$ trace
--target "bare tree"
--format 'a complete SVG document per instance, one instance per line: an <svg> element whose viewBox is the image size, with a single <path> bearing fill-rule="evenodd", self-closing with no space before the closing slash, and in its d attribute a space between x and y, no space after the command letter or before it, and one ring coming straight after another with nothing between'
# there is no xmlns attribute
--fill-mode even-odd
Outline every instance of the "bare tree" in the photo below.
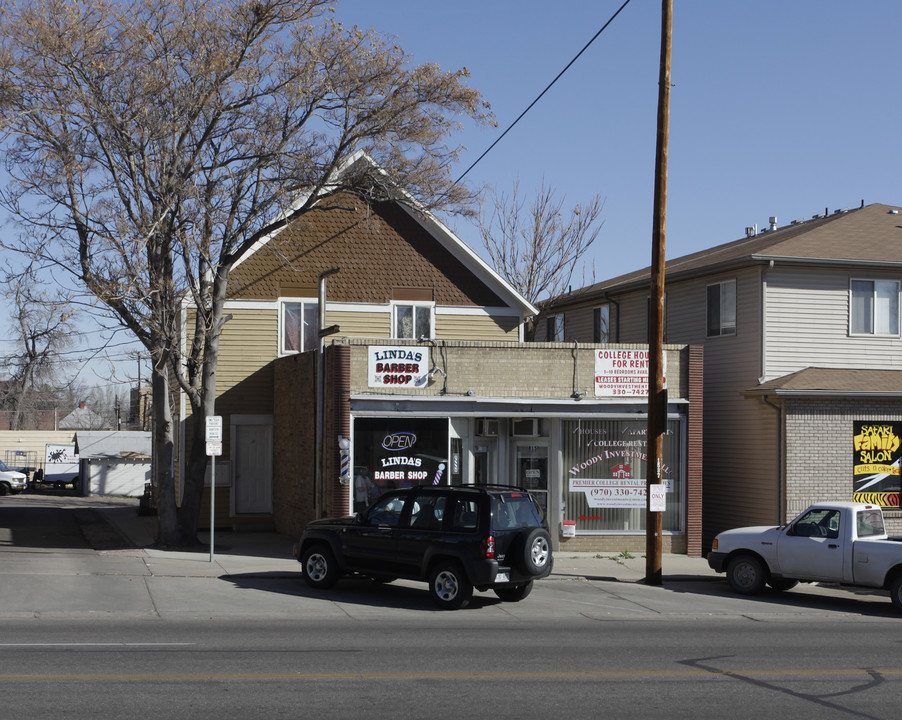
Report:
<svg viewBox="0 0 902 720"><path fill-rule="evenodd" d="M229 273L235 262L254 244L305 213L317 210L323 194L347 190L371 198L397 197L402 187L426 207L454 208L467 199L467 190L451 183L450 166L458 151L446 141L462 120L491 121L488 108L464 82L467 71L445 72L434 65L411 66L402 49L372 32L344 28L324 17L329 0L31 0L0 10L0 129L5 135L5 158L13 181L1 200L31 231L20 239L17 248L69 272L147 347L152 363L156 499L159 505L159 545L194 545L207 459L204 453L204 420L214 409L216 368ZM194 419L182 503L175 502L171 377L186 395ZM179 320L184 301L196 308L196 320L182 352ZM339 172L356 151L366 151L393 179L368 164L355 165L356 172Z"/></svg>
<svg viewBox="0 0 902 720"><path fill-rule="evenodd" d="M8 374L3 405L8 413L8 426L10 430L27 429L25 419L29 412L39 410L48 398L55 398L57 393L53 386L61 383L60 377L65 365L62 352L73 343L74 330L71 312L66 301L38 284L33 268L29 266L21 272L15 273L7 270L3 282L3 294L8 298L11 309L10 318L17 350L3 360Z"/></svg>
<svg viewBox="0 0 902 720"><path fill-rule="evenodd" d="M578 204L567 211L563 210L565 197L557 198L555 192L543 182L529 207L519 193L519 181L515 181L510 195L491 190L491 202L480 215L478 223L483 244L495 268L531 303L559 295L565 291L577 266L598 236L603 224L599 219L603 204L598 194L586 205Z"/></svg>

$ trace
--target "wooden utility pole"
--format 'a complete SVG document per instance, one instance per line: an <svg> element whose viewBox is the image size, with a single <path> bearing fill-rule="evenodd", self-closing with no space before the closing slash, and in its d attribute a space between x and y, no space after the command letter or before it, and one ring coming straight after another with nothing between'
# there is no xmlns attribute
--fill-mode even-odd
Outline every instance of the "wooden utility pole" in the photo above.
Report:
<svg viewBox="0 0 902 720"><path fill-rule="evenodd" d="M672 37L672 0L662 0L661 56L659 82L655 176L653 240L652 251L649 330L649 371L647 450L646 560L646 584L660 585L662 581L662 512L651 510L652 485L663 484L663 439L667 421L667 407L663 367L664 287L667 170L669 127L670 72Z"/></svg>

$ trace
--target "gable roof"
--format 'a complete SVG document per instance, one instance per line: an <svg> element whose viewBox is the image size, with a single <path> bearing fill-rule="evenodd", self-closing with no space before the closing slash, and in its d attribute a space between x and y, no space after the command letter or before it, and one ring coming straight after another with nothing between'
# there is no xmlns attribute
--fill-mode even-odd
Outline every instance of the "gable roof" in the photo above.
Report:
<svg viewBox="0 0 902 720"><path fill-rule="evenodd" d="M798 221L779 229L759 232L755 235L670 260L665 263L666 280L671 281L728 270L736 267L770 262L824 266L851 265L858 267L872 266L882 268L895 265L902 269L902 211L899 207L880 204L872 204L858 209L819 215L807 221ZM587 300L604 293L620 292L645 286L650 282L650 266L640 270L591 285L551 300L547 304L569 303L583 299Z"/></svg>
<svg viewBox="0 0 902 720"><path fill-rule="evenodd" d="M76 409L62 418L58 425L61 430L99 429L109 425L102 416L94 412L85 405Z"/></svg>
<svg viewBox="0 0 902 720"><path fill-rule="evenodd" d="M746 390L747 394L772 394L779 397L826 396L831 397L843 396L870 397L902 397L902 370L880 370L809 367L762 384Z"/></svg>
<svg viewBox="0 0 902 720"><path fill-rule="evenodd" d="M252 246L233 266L231 288L237 288L255 276L268 275L274 278L280 268L287 268L298 284L315 285L318 274L336 263L355 270L345 276L350 286L372 285L374 279L394 276L393 285L410 284L410 276L404 273L404 263L391 258L371 240L375 226L370 222L376 214L395 228L402 227L418 247L414 254L435 264L447 275L460 275L462 271L484 286L484 290L475 289L475 297L446 300L447 304L505 305L514 308L525 316L537 314L538 310L443 223L403 190L393 189L399 200L371 203L347 194L332 194L327 187L315 208ZM340 236L344 241L343 246L333 242L335 257L320 251L317 264L312 247L302 277L285 256L279 251L271 252L268 261L258 262L256 268L239 268L253 259L260 260L260 251L269 246L278 238L289 240L298 230L311 231L317 236L316 247L321 249ZM378 173L389 177L364 151L352 155L336 174L355 172L355 166L366 163ZM318 212L343 203L346 216L327 218L328 212ZM341 279L335 275L330 281L330 295L335 296L334 290L340 291ZM347 293L340 300L351 302L363 300ZM300 196L293 207L299 207L308 196ZM427 247L430 242L435 244L442 252ZM388 276L374 273L378 266Z"/></svg>

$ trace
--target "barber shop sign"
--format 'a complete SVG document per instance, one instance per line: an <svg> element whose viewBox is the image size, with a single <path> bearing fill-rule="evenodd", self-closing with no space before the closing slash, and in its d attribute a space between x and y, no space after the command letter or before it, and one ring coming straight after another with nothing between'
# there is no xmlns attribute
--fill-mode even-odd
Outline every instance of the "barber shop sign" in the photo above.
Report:
<svg viewBox="0 0 902 720"><path fill-rule="evenodd" d="M372 388L405 387L423 388L428 384L429 362L429 353L426 347L392 346L370 346L368 350L368 386Z"/></svg>

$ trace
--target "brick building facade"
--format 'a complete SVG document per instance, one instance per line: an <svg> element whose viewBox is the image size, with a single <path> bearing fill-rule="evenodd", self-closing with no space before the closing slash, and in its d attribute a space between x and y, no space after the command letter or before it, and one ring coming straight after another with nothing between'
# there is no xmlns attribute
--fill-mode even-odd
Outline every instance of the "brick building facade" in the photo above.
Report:
<svg viewBox="0 0 902 720"><path fill-rule="evenodd" d="M324 449L321 476L316 474L315 398L312 394L316 352L277 359L274 370L274 518L280 531L298 535L306 522L320 515L344 515L352 512L360 474L381 491L399 484L438 482L462 483L479 482L525 485L542 499L557 547L577 551L644 552L644 493L633 489L645 481L647 402L641 397L601 398L593 390L597 346L554 343L453 341L418 344L392 341L397 353L426 351L419 363L430 371L421 386L373 385L372 368L374 351L385 353L386 340L346 338L332 343L325 351L324 416ZM701 554L702 358L701 348L671 346L666 350L669 390L667 456L673 460L665 475L669 484L663 543L665 552ZM409 449L399 456L373 447L372 432L408 437ZM632 495L632 499L590 500L584 487ZM339 437L348 438L351 473L342 479ZM644 352L643 346L622 346L628 352ZM625 472L625 480L615 482L615 469ZM424 436L432 440L432 449L421 447Z"/></svg>

